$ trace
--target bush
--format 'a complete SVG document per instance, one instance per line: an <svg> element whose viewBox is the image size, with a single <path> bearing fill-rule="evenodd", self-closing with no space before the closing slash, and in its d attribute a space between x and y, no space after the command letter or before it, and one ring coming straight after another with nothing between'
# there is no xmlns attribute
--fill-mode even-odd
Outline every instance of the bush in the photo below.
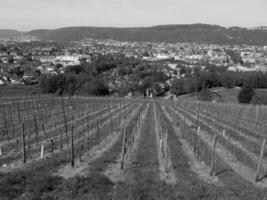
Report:
<svg viewBox="0 0 267 200"><path fill-rule="evenodd" d="M102 79L96 78L84 83L82 87L82 89L79 93L83 95L87 95L102 96L109 95L109 91L108 87L107 87Z"/></svg>
<svg viewBox="0 0 267 200"><path fill-rule="evenodd" d="M241 90L238 95L238 99L239 103L246 103L246 104L250 103L252 99L255 94L255 92L253 88L249 86L244 86Z"/></svg>
<svg viewBox="0 0 267 200"><path fill-rule="evenodd" d="M165 92L165 88L163 84L158 83L154 83L152 88L153 92L155 95L156 96L162 96Z"/></svg>
<svg viewBox="0 0 267 200"><path fill-rule="evenodd" d="M68 66L66 69L66 73L70 73L79 74L85 71L84 70L84 69L82 65L76 65L72 66Z"/></svg>
<svg viewBox="0 0 267 200"><path fill-rule="evenodd" d="M180 79L174 79L171 83L171 87L170 89L173 94L177 95L181 95L186 94L185 85L184 86L184 81Z"/></svg>
<svg viewBox="0 0 267 200"><path fill-rule="evenodd" d="M39 79L40 86L41 92L46 93L53 93L73 95L77 93L78 91L85 83L90 81L90 79L86 76L82 74L79 75L70 73L65 73L67 74L51 75L41 75Z"/></svg>
<svg viewBox="0 0 267 200"><path fill-rule="evenodd" d="M59 88L59 87L58 83L62 83L63 79L63 76L46 75L45 73L45 75L41 75L39 78L39 82L40 88L42 93L52 93L56 92Z"/></svg>
<svg viewBox="0 0 267 200"><path fill-rule="evenodd" d="M203 101L211 101L213 96L211 91L208 89L202 89L199 94L198 96L198 100Z"/></svg>

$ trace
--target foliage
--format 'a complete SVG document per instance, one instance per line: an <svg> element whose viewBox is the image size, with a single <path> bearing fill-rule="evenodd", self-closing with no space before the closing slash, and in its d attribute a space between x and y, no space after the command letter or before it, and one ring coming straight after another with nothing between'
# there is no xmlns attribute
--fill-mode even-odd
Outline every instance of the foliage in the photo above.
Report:
<svg viewBox="0 0 267 200"><path fill-rule="evenodd" d="M103 80L98 78L96 78L89 81L85 82L82 87L82 89L79 93L83 95L87 95L102 96L109 95L109 90L107 86L105 85Z"/></svg>
<svg viewBox="0 0 267 200"><path fill-rule="evenodd" d="M153 92L155 95L156 96L161 96L165 93L166 89L165 91L165 86L163 84L155 83L154 83L152 87Z"/></svg>
<svg viewBox="0 0 267 200"><path fill-rule="evenodd" d="M226 52L231 58L235 64L239 64L237 63L243 64L242 58L241 57L239 53L232 50L226 49Z"/></svg>
<svg viewBox="0 0 267 200"><path fill-rule="evenodd" d="M198 100L203 101L211 101L213 96L211 91L208 89L203 89L199 92L198 96Z"/></svg>
<svg viewBox="0 0 267 200"><path fill-rule="evenodd" d="M241 87L248 84L254 88L267 88L267 74L260 72L231 72L222 70L218 70L214 71L209 69L206 71L201 71L196 74L184 77L179 80L172 80L171 92L177 95L185 94L189 93L198 92L202 90L200 89L206 88L219 87L232 88L236 86Z"/></svg>
<svg viewBox="0 0 267 200"><path fill-rule="evenodd" d="M237 98L238 98L239 103L246 103L246 104L250 103L255 93L254 89L250 86L249 85L245 85L240 91Z"/></svg>
<svg viewBox="0 0 267 200"><path fill-rule="evenodd" d="M78 74L69 73L65 73L67 74L51 75L42 75L39 79L39 81L40 87L43 93L53 93L70 95L74 95L78 94L83 95L108 95L109 93L107 86L105 85L103 80L99 78L90 78L87 76L83 74L77 75Z"/></svg>
<svg viewBox="0 0 267 200"><path fill-rule="evenodd" d="M174 79L171 84L171 88L170 89L173 94L178 95L182 95L187 93L185 89L185 84L184 84L185 82L183 80L179 79Z"/></svg>
<svg viewBox="0 0 267 200"><path fill-rule="evenodd" d="M22 78L24 74L24 71L20 68L22 67L16 67L11 70L11 74L13 74L17 75L18 78Z"/></svg>

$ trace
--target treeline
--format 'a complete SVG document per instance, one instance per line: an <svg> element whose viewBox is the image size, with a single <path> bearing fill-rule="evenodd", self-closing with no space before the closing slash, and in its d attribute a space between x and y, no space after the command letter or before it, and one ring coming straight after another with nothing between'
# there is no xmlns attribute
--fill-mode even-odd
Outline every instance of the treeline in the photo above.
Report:
<svg viewBox="0 0 267 200"><path fill-rule="evenodd" d="M162 71L164 65L159 65L152 63L142 62L134 58L128 58L122 55L113 56L109 55L102 56L92 57L92 62L90 63L82 62L81 65L71 66L67 67L64 74L48 75L41 75L39 79L40 86L42 93L56 93L59 95L107 95L115 93L119 95L124 96L131 92L134 93L145 93L148 88L153 88L155 94L160 95L164 93L167 87L164 84L168 78ZM107 85L111 83L112 86Z"/></svg>
<svg viewBox="0 0 267 200"><path fill-rule="evenodd" d="M211 69L213 70L201 71L195 71L194 73L190 73L184 72L184 77L180 79L174 79L171 84L171 92L177 95L181 95L189 93L199 92L204 89L216 87L223 87L227 88L240 87L247 85L252 88L267 88L267 74L260 72L232 72L221 69L219 70Z"/></svg>
<svg viewBox="0 0 267 200"><path fill-rule="evenodd" d="M112 69L118 67L119 63L124 63L124 57L122 57L100 56L93 59L92 63L81 62L83 63L80 65L70 66L66 68L64 74L45 74L40 76L39 80L41 91L44 93L56 93L59 95L102 95L109 95L109 89L102 76L100 75L104 72Z"/></svg>
<svg viewBox="0 0 267 200"><path fill-rule="evenodd" d="M151 64L143 64L134 69L132 74L126 82L125 82L123 90L119 90L122 88L118 88L118 93L122 94L120 95L125 95L130 92L135 93L141 93L145 94L148 89L152 90L154 95L158 96L163 95L168 89L168 85L164 83L169 79L161 70L161 66L159 66Z"/></svg>
<svg viewBox="0 0 267 200"><path fill-rule="evenodd" d="M59 95L63 95L63 94L72 96L75 95L81 94L86 95L99 95L103 96L105 95L109 95L109 91L103 80L99 77L89 77L85 75L79 75L71 73L64 73L66 74L52 75L42 75L39 80L40 88L41 86L41 91L44 93L56 93Z"/></svg>

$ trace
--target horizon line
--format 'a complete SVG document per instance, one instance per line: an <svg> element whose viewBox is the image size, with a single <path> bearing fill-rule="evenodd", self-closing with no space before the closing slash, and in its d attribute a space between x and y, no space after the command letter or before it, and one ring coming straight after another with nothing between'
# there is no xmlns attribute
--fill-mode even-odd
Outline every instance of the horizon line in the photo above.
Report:
<svg viewBox="0 0 267 200"><path fill-rule="evenodd" d="M184 25L202 25L219 26L225 28L230 28L234 27L250 29L261 27L267 27L267 25L260 25L251 27L239 26L238 25L232 26L225 26L216 24L202 23L189 23L187 24L162 24L142 26L104 26L86 25L73 25L61 27L53 28L37 28L25 30L22 30L10 28L0 28L0 30L11 30L21 32L29 32L37 30L54 30L66 28L84 28L88 27L103 28L119 28L123 29L132 28L148 28L162 26L167 26Z"/></svg>

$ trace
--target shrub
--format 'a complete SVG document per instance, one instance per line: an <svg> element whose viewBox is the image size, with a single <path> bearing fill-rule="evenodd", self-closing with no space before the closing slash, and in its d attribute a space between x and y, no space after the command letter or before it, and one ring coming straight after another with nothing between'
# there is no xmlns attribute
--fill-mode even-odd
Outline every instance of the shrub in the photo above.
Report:
<svg viewBox="0 0 267 200"><path fill-rule="evenodd" d="M177 95L181 95L186 94L185 85L184 86L184 81L180 79L174 79L171 83L171 87L170 89L173 94Z"/></svg>
<svg viewBox="0 0 267 200"><path fill-rule="evenodd" d="M198 100L203 101L211 101L213 96L211 91L208 89L202 89L199 94L198 96Z"/></svg>
<svg viewBox="0 0 267 200"><path fill-rule="evenodd" d="M246 103L246 104L250 103L255 93L254 89L252 87L248 86L244 86L240 91L238 95L238 99L239 103Z"/></svg>
<svg viewBox="0 0 267 200"><path fill-rule="evenodd" d="M89 95L102 96L109 95L109 91L108 87L107 87L102 79L96 78L84 83L80 92L79 93L83 95Z"/></svg>
<svg viewBox="0 0 267 200"><path fill-rule="evenodd" d="M152 88L155 95L156 96L162 96L165 92L165 88L163 84L158 83L154 83L153 86L153 88Z"/></svg>

